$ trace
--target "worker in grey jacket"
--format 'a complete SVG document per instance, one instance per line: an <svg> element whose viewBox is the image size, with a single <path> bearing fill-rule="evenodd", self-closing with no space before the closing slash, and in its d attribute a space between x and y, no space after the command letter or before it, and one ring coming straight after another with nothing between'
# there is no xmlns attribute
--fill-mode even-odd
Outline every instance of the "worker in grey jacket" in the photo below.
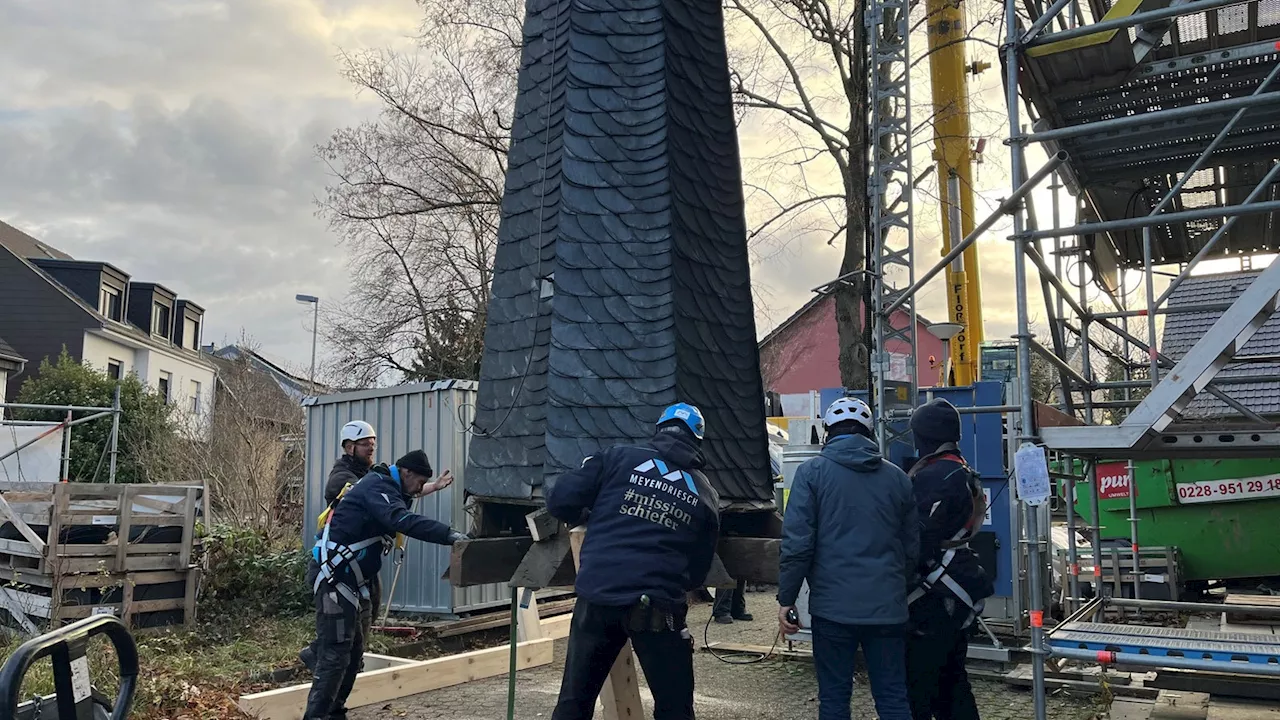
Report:
<svg viewBox="0 0 1280 720"><path fill-rule="evenodd" d="M785 513L779 572L779 621L784 634L796 633L800 626L790 618L803 582L808 581L813 638L813 658L819 686L819 720L849 720L856 649L862 646L877 712L880 720L910 720L905 666L908 583L916 564L918 551L918 520L910 481L899 468L884 460L873 437L874 420L868 405L854 398L839 398L823 414L827 439L820 455L797 468Z"/></svg>

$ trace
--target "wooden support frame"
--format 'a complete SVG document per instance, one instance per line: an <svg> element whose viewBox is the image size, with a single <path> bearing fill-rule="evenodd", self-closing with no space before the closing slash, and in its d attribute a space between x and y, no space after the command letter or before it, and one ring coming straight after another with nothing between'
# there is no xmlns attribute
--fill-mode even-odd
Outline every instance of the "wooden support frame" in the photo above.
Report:
<svg viewBox="0 0 1280 720"><path fill-rule="evenodd" d="M628 641L621 650L600 693L599 700L602 706L604 720L638 720L644 716L636 670L636 661L631 642ZM585 526L579 526L570 532L572 553L575 567L580 566L580 555L586 532Z"/></svg>
<svg viewBox="0 0 1280 720"><path fill-rule="evenodd" d="M459 587L509 582L526 554L533 545L533 539L528 536L486 538L458 541L452 546L450 558L449 579L452 586Z"/></svg>
<svg viewBox="0 0 1280 720"><path fill-rule="evenodd" d="M423 661L409 662L359 674L346 704L347 708L358 708L485 678L502 675L508 672L510 647L503 646ZM301 720L311 686L309 683L239 697L238 707L247 714L263 720ZM517 644L517 670L551 664L553 657L553 640L545 638Z"/></svg>
<svg viewBox="0 0 1280 720"><path fill-rule="evenodd" d="M778 580L779 561L781 545L781 539L751 537L725 537L720 540L717 553L724 565L725 570L736 580L764 584L776 584Z"/></svg>

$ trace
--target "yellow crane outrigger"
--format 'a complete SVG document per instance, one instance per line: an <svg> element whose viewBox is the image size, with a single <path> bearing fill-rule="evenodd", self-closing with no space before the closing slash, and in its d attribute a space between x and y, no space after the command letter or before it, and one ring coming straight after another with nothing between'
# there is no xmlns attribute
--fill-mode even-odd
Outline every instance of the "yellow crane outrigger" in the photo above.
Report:
<svg viewBox="0 0 1280 720"><path fill-rule="evenodd" d="M940 188L943 239L942 254L948 253L955 242L971 233L975 227L974 210L975 197L972 180L975 151L971 143L968 77L990 67L985 63L968 64L965 43L967 28L962 0L926 0L927 29L934 115L934 155ZM963 326L964 330L950 341L951 378L944 367L941 384L969 385L979 379L979 350L983 337L978 248L976 243L967 248L946 270L949 321Z"/></svg>

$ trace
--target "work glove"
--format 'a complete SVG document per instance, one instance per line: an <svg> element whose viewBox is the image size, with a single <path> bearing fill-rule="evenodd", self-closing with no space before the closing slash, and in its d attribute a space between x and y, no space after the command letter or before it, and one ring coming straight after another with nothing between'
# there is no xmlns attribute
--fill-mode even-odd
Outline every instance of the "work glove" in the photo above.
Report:
<svg viewBox="0 0 1280 720"><path fill-rule="evenodd" d="M447 545L453 545L459 541L472 539L471 536L466 533L460 532L455 530L451 530L448 538Z"/></svg>

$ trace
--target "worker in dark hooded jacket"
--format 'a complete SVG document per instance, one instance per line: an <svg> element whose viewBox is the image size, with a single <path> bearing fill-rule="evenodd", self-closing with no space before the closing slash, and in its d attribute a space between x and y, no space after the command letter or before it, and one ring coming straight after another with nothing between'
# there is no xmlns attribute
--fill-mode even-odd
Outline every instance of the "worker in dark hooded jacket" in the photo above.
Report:
<svg viewBox="0 0 1280 720"><path fill-rule="evenodd" d="M778 587L779 623L785 635L798 632L799 626L788 618L807 579L813 638L813 658L819 686L819 720L849 720L856 650L862 645L878 716L882 720L910 720L905 667L907 589L918 551L916 508L907 476L899 468L884 460L873 437L874 420L868 405L854 398L839 398L823 413L827 439L820 455L797 468L784 516Z"/></svg>
<svg viewBox="0 0 1280 720"><path fill-rule="evenodd" d="M314 549L307 580L314 592L316 611L316 666L303 720L345 719L345 702L352 689L365 647L364 628L371 610L367 583L381 571L383 545L397 534L440 545L450 545L468 536L442 523L408 511L412 498L440 491L452 484L453 476L447 469L437 481L430 482L433 472L425 452L414 449L391 466L378 465L346 491L326 515Z"/></svg>
<svg viewBox="0 0 1280 720"><path fill-rule="evenodd" d="M324 495L326 505L331 508L346 487L354 484L372 468L377 445L376 430L368 423L360 419L345 423L340 432L340 440L343 454L336 459L326 481ZM370 634L372 618L377 616L380 608L381 592L380 577L369 578L369 590L371 611L363 631L366 637ZM309 670L314 671L316 650L314 642L299 653L299 658Z"/></svg>
<svg viewBox="0 0 1280 720"><path fill-rule="evenodd" d="M718 495L700 469L704 463L699 447L704 435L704 419L697 407L680 402L665 409L658 420L656 434L647 445L612 447L583 461L581 468L560 475L546 496L549 514L571 525L587 524L575 589L577 593L562 684L551 720L590 720L598 696L620 650L630 639L654 698L654 720L694 720L693 643L686 625L688 592L702 587L710 569L718 535Z"/></svg>
<svg viewBox="0 0 1280 720"><path fill-rule="evenodd" d="M936 399L914 410L910 423L919 458L910 470L920 523L920 555L916 585L908 597L911 613L908 642L908 678L913 720L978 720L979 716L965 668L969 628L982 608L982 601L995 592L991 581L966 543L980 529L986 506L981 484L960 453L961 425L959 411L944 399Z"/></svg>

